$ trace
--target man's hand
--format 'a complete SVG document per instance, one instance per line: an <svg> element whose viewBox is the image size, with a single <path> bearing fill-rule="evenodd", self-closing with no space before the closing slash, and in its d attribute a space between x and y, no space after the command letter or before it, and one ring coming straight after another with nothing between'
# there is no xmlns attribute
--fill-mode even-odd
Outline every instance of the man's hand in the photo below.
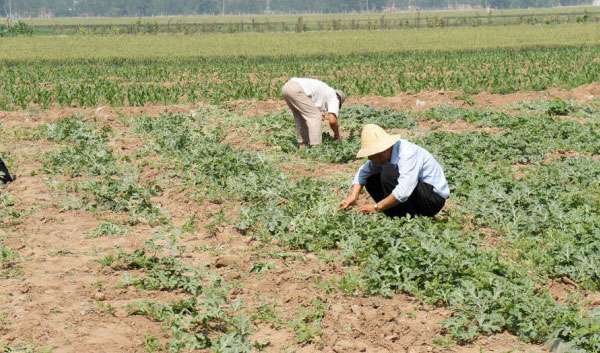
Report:
<svg viewBox="0 0 600 353"><path fill-rule="evenodd" d="M340 141L341 141L341 137L340 130L337 117L335 114L331 113L322 113L322 117L324 121L327 121L334 134L334 139Z"/></svg>
<svg viewBox="0 0 600 353"><path fill-rule="evenodd" d="M351 190L349 194L340 204L340 209L348 209L352 207L356 202L359 196L362 189L362 186L359 184L353 184Z"/></svg>
<svg viewBox="0 0 600 353"><path fill-rule="evenodd" d="M351 208L356 202L356 197L350 196L347 197L347 198L343 200L340 204L340 208L345 210Z"/></svg>
<svg viewBox="0 0 600 353"><path fill-rule="evenodd" d="M363 206L360 208L360 212L364 214L368 214L377 212L376 206L373 204L368 205Z"/></svg>

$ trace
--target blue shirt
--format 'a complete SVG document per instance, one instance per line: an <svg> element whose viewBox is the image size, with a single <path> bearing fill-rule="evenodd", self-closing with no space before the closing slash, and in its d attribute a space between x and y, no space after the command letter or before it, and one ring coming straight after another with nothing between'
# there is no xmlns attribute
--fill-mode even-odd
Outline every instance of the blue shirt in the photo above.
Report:
<svg viewBox="0 0 600 353"><path fill-rule="evenodd" d="M449 189L448 184L441 166L430 153L421 147L406 140L401 139L393 145L391 158L389 163L397 166L399 174L398 183L392 193L398 202L405 202L412 193L419 181L432 185L434 192L445 199L449 198ZM353 184L365 185L369 176L381 173L381 166L378 166L369 160L360 167L354 179Z"/></svg>

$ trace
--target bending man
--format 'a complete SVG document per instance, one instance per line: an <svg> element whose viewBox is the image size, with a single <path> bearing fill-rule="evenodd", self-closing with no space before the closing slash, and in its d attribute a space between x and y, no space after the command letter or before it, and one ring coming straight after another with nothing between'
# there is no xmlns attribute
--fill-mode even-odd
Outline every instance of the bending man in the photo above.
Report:
<svg viewBox="0 0 600 353"><path fill-rule="evenodd" d="M368 161L360 167L354 179L350 194L339 206L344 209L348 209L356 202L364 185L375 202L361 207L360 211L364 213L383 212L388 216L395 217L402 217L406 215L419 216L434 216L442 209L449 194L449 188L442 168L430 153L419 146L395 136L389 135L380 127L374 124L364 125L361 135L361 148L357 154L357 158L368 157Z"/></svg>
<svg viewBox="0 0 600 353"><path fill-rule="evenodd" d="M322 141L321 120L326 120L333 131L335 140L340 140L341 138L338 120L339 115L339 111L346 97L344 93L339 90L335 90L323 82L315 79L303 78L292 78L283 86L282 91L283 97L289 107L294 114L298 141L300 147L319 145Z"/></svg>

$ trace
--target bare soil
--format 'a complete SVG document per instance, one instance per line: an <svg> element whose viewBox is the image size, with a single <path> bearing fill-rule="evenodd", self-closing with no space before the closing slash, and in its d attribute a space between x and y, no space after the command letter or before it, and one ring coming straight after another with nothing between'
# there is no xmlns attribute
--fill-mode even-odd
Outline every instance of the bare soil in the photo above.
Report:
<svg viewBox="0 0 600 353"><path fill-rule="evenodd" d="M466 107L477 108L504 107L521 102L558 98L565 100L571 100L582 103L600 98L600 83L593 83L568 90L555 88L544 91L524 91L508 94L494 94L485 92L470 96L454 91L442 91L422 92L414 94L404 93L390 97L373 96L359 97L349 97L345 105L362 104L380 108L389 108L400 111L422 111L441 106ZM285 109L287 104L282 100L267 100L263 101L251 100L240 100L229 103L230 109L249 117L259 116Z"/></svg>

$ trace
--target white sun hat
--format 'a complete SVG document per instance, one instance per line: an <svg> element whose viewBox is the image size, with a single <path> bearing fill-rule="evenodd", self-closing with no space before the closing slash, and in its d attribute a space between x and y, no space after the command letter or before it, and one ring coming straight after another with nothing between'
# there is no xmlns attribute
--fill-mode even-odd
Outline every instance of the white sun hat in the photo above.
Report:
<svg viewBox="0 0 600 353"><path fill-rule="evenodd" d="M400 139L400 135L389 135L384 129L377 125L373 124L368 124L363 127L361 134L361 148L357 154L357 158L361 158L370 156L384 151L391 147Z"/></svg>

